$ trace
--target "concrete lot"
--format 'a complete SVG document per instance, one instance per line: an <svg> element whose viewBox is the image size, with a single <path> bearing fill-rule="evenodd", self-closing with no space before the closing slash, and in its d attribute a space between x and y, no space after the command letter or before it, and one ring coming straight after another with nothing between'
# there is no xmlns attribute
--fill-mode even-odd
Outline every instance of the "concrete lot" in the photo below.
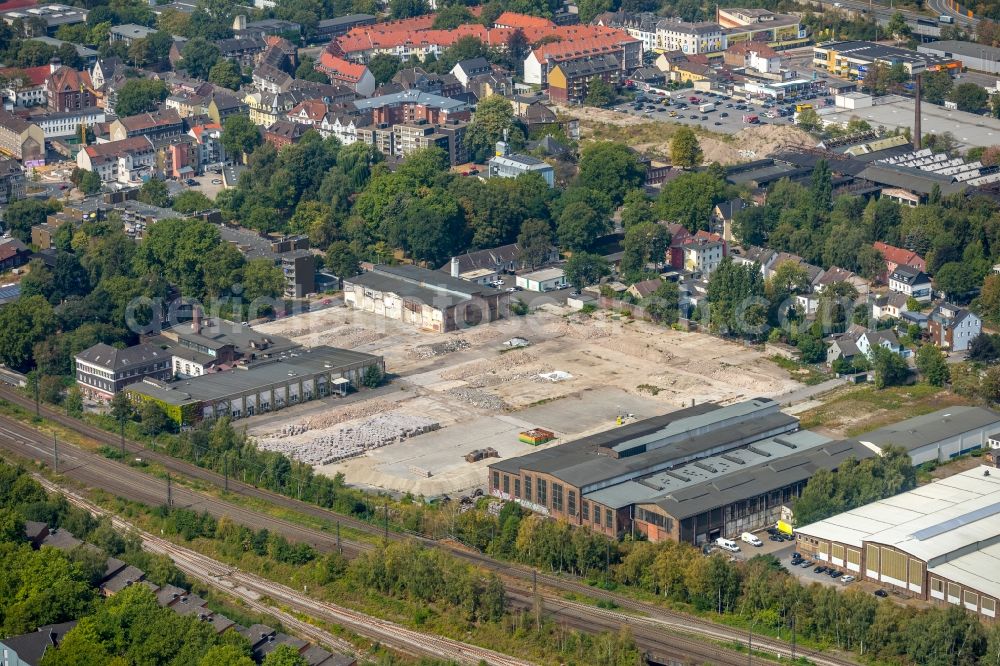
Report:
<svg viewBox="0 0 1000 666"><path fill-rule="evenodd" d="M929 104L922 105L921 124L923 134L951 132L959 143L967 147L987 147L1000 143L1000 119L963 112ZM914 103L912 99L896 96L882 98L882 103L872 107L855 110L840 110L836 112L822 115L823 120L844 123L855 117L865 120L875 127L883 126L889 131L899 128L912 127L914 116Z"/></svg>
<svg viewBox="0 0 1000 666"><path fill-rule="evenodd" d="M768 118L762 115L765 109L758 105L752 106L753 110L737 110L733 108L726 108L726 104L737 104L734 100L708 98L717 105L715 110L703 113L697 110L697 105L690 105L683 111L676 110L672 104L664 109L659 106L654 112L637 111L630 105L621 105L614 108L618 111L647 119L665 122L673 122L690 126L700 126L712 131L733 134L748 127L742 120L745 113L758 115L759 124L791 125L790 117ZM670 111L676 111L676 117L670 117ZM698 92L688 92L688 94L700 96ZM722 118L723 113L729 114ZM693 114L697 118L690 118ZM703 116L707 120L700 120Z"/></svg>
<svg viewBox="0 0 1000 666"><path fill-rule="evenodd" d="M699 334L679 332L601 311L590 316L570 312L556 301L570 290L539 295L532 314L448 334L423 333L402 324L338 306L277 321L258 327L261 331L288 336L307 345L327 344L384 355L393 382L365 399L365 392L348 402L309 402L281 412L286 418L254 417L241 422L260 440L279 438L297 445L316 446L337 429L365 427L366 419L390 413L431 418L441 429L368 450L366 455L318 467L323 474L344 473L349 483L428 496L459 493L484 485L487 460L467 464L463 456L476 448L494 447L501 457L516 456L535 449L518 441L518 432L535 426L555 431L559 442L615 427L619 414L643 418L671 411L694 401L734 401L751 396L775 396L800 385L754 349ZM531 346L510 350L503 343L516 336L529 340ZM555 371L569 373L560 381L549 381L538 375Z"/></svg>

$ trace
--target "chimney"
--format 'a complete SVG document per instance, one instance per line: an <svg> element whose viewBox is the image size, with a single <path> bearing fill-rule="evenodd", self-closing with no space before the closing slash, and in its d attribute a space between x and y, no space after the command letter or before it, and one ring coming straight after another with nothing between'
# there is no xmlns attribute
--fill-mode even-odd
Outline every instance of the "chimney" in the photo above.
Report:
<svg viewBox="0 0 1000 666"><path fill-rule="evenodd" d="M53 74L62 66L61 59L57 57L53 57L50 61L50 75Z"/></svg>
<svg viewBox="0 0 1000 666"><path fill-rule="evenodd" d="M506 142L502 141L498 141L496 145L496 156L502 157L507 156L508 152L508 147Z"/></svg>
<svg viewBox="0 0 1000 666"><path fill-rule="evenodd" d="M459 258L455 256L451 258L450 271L451 277L458 278L460 277Z"/></svg>
<svg viewBox="0 0 1000 666"><path fill-rule="evenodd" d="M233 30L236 31L245 30L247 25L247 17L244 15L239 15L234 18L233 25Z"/></svg>
<svg viewBox="0 0 1000 666"><path fill-rule="evenodd" d="M201 317L200 308L198 305L194 305L192 312L192 332L195 334L201 334Z"/></svg>
<svg viewBox="0 0 1000 666"><path fill-rule="evenodd" d="M922 75L918 73L915 78L915 112L913 128L913 147L915 151L921 150L921 91Z"/></svg>

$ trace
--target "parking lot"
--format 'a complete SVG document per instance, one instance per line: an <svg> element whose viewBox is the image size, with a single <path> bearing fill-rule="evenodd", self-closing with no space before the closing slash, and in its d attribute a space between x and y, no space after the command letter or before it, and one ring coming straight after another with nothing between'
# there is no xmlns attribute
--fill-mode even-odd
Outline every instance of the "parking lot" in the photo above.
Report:
<svg viewBox="0 0 1000 666"><path fill-rule="evenodd" d="M718 132L733 134L748 126L743 119L744 115L755 115L758 119L758 124L790 125L794 122L791 114L781 117L769 118L763 114L775 110L779 107L787 108L794 105L790 102L768 107L758 103L748 104L734 98L729 98L716 94L712 95L691 90L674 91L669 97L660 97L651 93L642 95L647 99L640 111L635 108L638 104L629 103L616 106L615 110L628 114L660 121L699 126ZM811 104L818 108L824 105L829 96L818 95L812 99L801 100L800 103ZM699 105L713 102L715 108L710 111L699 111ZM694 96L700 101L694 104L688 100ZM737 106L745 107L740 110Z"/></svg>

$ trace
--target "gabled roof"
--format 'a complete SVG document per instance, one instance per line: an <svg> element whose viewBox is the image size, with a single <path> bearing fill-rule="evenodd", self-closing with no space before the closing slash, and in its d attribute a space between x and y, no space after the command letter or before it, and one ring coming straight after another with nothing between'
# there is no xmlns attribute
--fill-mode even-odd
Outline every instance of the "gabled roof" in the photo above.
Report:
<svg viewBox="0 0 1000 666"><path fill-rule="evenodd" d="M456 257L459 262L459 272L462 273L485 268L493 269L511 262L515 262L520 258L521 250L519 245L515 243L497 247L464 253ZM450 273L451 263L449 260L439 270Z"/></svg>
<svg viewBox="0 0 1000 666"><path fill-rule="evenodd" d="M90 73L86 71L78 71L66 66L62 66L49 76L48 85L49 90L59 93L88 90L92 90L93 86Z"/></svg>
<svg viewBox="0 0 1000 666"><path fill-rule="evenodd" d="M13 77L14 75L22 73L27 76L27 81L30 85L35 87L44 85L46 80L49 76L50 70L49 66L42 65L37 67L23 68L12 67L0 68L0 77L5 78Z"/></svg>
<svg viewBox="0 0 1000 666"><path fill-rule="evenodd" d="M948 303L939 303L931 312L929 318L933 321L946 328L952 328L956 327L968 317L976 317L975 314L964 308Z"/></svg>
<svg viewBox="0 0 1000 666"><path fill-rule="evenodd" d="M639 298L645 298L654 293L660 287L664 284L663 280L658 278L654 278L634 283L631 288L638 294Z"/></svg>
<svg viewBox="0 0 1000 666"><path fill-rule="evenodd" d="M827 285L839 282L844 282L852 280L859 277L855 273L836 266L831 266L817 279L817 284L823 285Z"/></svg>
<svg viewBox="0 0 1000 666"><path fill-rule="evenodd" d="M3 644L15 653L17 659L27 664L39 664L48 647L57 647L65 634L76 626L77 620L68 622L44 626L33 632L28 633L3 639Z"/></svg>
<svg viewBox="0 0 1000 666"><path fill-rule="evenodd" d="M123 349L119 349L103 343L99 343L75 355L77 360L87 362L114 371L149 363L155 361L170 362L170 353L158 347L144 343Z"/></svg>
<svg viewBox="0 0 1000 666"><path fill-rule="evenodd" d="M923 269L925 262L923 258L913 251L889 245L880 241L873 242L873 248L880 252L886 261L900 265L905 265L912 266Z"/></svg>
<svg viewBox="0 0 1000 666"><path fill-rule="evenodd" d="M0 261L9 259L19 254L28 252L28 249L23 242L16 238L10 238L0 241Z"/></svg>
<svg viewBox="0 0 1000 666"><path fill-rule="evenodd" d="M557 69L563 73L567 78L587 77L592 76L610 71L615 71L619 69L619 62L615 55L609 54L579 59L566 60L558 62L553 69Z"/></svg>
<svg viewBox="0 0 1000 666"><path fill-rule="evenodd" d="M911 286L916 284L929 283L931 279L924 273L918 269L908 265L900 265L890 274L890 280L902 283Z"/></svg>
<svg viewBox="0 0 1000 666"><path fill-rule="evenodd" d="M555 24L551 21L544 18L508 11L504 11L493 23L498 26L517 28L554 28Z"/></svg>
<svg viewBox="0 0 1000 666"><path fill-rule="evenodd" d="M328 51L324 51L321 55L316 67L325 73L336 79L341 80L355 82L360 81L369 68L362 64L353 63L329 53Z"/></svg>
<svg viewBox="0 0 1000 666"><path fill-rule="evenodd" d="M122 140L89 145L84 148L87 154L91 159L114 158L132 152L138 152L152 150L153 145L149 138L145 136L136 136L127 138Z"/></svg>
<svg viewBox="0 0 1000 666"><path fill-rule="evenodd" d="M732 220L736 213L747 207L746 202L741 198L736 198L731 200L719 203L716 206L720 214L725 220Z"/></svg>
<svg viewBox="0 0 1000 666"><path fill-rule="evenodd" d="M146 113L126 117L118 119L128 132L139 132L150 129L182 124L182 120L179 114L175 108L168 108L161 111Z"/></svg>

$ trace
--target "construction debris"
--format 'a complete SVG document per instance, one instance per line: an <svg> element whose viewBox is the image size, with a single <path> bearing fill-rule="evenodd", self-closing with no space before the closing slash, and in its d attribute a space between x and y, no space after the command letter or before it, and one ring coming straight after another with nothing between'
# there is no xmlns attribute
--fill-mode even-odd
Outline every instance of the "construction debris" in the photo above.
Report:
<svg viewBox="0 0 1000 666"><path fill-rule="evenodd" d="M409 354L411 358L422 359L431 358L451 353L468 349L471 347L470 342L463 338L457 337L446 341L434 344L422 345L415 347Z"/></svg>
<svg viewBox="0 0 1000 666"><path fill-rule="evenodd" d="M475 389L459 388L452 388L447 393L458 399L475 407L495 412L500 412L507 411L510 407L507 403L496 395Z"/></svg>

